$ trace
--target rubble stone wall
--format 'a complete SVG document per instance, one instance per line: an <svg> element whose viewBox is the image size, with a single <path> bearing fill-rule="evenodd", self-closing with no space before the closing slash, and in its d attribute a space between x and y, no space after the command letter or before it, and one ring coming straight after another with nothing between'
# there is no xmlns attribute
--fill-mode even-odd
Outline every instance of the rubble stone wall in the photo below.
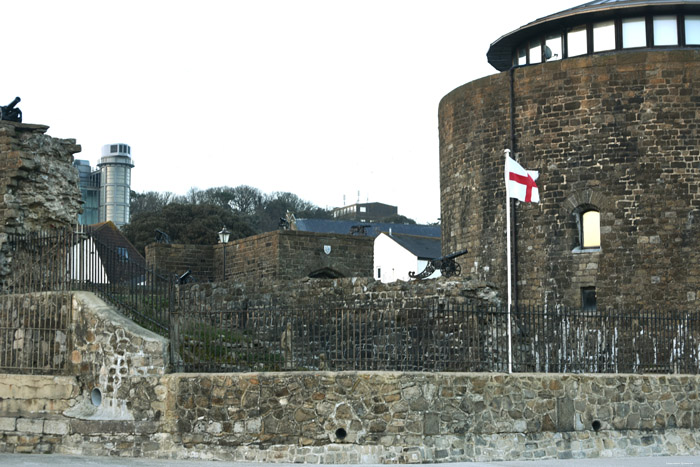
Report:
<svg viewBox="0 0 700 467"><path fill-rule="evenodd" d="M81 196L78 183L78 172L73 166L73 155L81 150L74 139L59 139L46 135L47 126L1 121L0 126L0 195L3 201L0 208L0 230L6 233L23 233L29 231L55 227L71 226L76 223L81 207Z"/></svg>
<svg viewBox="0 0 700 467"><path fill-rule="evenodd" d="M82 209L77 170L72 166L74 154L82 150L74 139L59 139L46 135L47 126L1 121L0 123L0 279L9 273L11 259L3 246L7 240L7 234L23 234L30 231L75 225Z"/></svg>
<svg viewBox="0 0 700 467"><path fill-rule="evenodd" d="M166 408L163 418L134 420L75 417L68 411L46 411L29 414L0 412L0 452L53 452L70 454L276 462L333 463L400 463L677 455L697 455L700 442L700 402L697 397L700 384L698 376L506 374L480 373L293 372L285 373L209 374L171 374L160 377ZM1 398L23 397L25 387L49 387L56 377L35 377L18 380L9 391L7 385L0 385ZM56 401L76 396L78 386L69 379L56 387Z"/></svg>

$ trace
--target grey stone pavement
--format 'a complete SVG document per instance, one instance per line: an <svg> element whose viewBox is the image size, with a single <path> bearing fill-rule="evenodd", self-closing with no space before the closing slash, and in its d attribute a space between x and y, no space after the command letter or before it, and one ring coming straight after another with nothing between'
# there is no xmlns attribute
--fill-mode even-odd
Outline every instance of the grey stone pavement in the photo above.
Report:
<svg viewBox="0 0 700 467"><path fill-rule="evenodd" d="M52 454L6 454L0 453L0 466L34 467L47 466L93 466L126 467L166 466L189 467L295 467L300 464L278 463L274 464L196 460L161 460L138 458L92 457L75 456ZM417 464L423 467L536 467L542 466L573 467L653 467L680 466L700 466L700 454L699 456L645 457L581 459L516 461L476 462L464 462L441 464ZM372 464L362 464L363 467L386 467L386 465ZM330 467L328 464L319 464Z"/></svg>

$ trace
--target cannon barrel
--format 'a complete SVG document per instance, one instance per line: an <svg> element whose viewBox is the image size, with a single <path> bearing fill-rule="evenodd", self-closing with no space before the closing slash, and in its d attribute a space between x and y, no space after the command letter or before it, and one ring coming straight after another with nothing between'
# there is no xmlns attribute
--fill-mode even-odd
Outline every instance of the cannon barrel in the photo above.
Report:
<svg viewBox="0 0 700 467"><path fill-rule="evenodd" d="M457 252L453 253L452 253L441 258L438 258L438 260L445 260L454 259L467 253L469 251L466 249L464 249Z"/></svg>
<svg viewBox="0 0 700 467"><path fill-rule="evenodd" d="M15 105L19 103L21 101L20 97L16 97L11 103L6 106L8 110L9 109L13 109Z"/></svg>

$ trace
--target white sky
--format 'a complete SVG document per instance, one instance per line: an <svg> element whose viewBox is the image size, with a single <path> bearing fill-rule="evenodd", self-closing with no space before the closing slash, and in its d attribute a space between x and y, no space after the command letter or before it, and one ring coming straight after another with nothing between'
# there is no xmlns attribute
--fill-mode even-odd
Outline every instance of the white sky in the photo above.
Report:
<svg viewBox="0 0 700 467"><path fill-rule="evenodd" d="M485 60L489 45L501 36L536 19L584 3L585 0L500 1L444 0L324 0L72 1L0 0L3 66L0 81L0 105L6 105L18 95L24 122L49 125L50 136L76 139L83 151L75 156L96 163L104 144L123 142L133 147L132 190L185 193L192 187L252 185L266 192L289 191L322 207L335 207L360 201L381 202L399 206L399 213L423 222L435 222L439 216L439 147L437 115L439 100L457 86L496 72Z"/></svg>

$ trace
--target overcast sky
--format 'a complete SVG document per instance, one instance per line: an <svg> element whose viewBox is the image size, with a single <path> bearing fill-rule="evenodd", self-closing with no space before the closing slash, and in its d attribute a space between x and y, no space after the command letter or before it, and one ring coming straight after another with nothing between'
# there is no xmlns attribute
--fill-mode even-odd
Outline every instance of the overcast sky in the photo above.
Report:
<svg viewBox="0 0 700 467"><path fill-rule="evenodd" d="M536 19L584 3L579 1L368 0L134 1L0 1L3 40L0 102L3 106L19 95L25 123L48 124L50 136L76 139L83 151L75 156L96 163L104 144L123 142L133 147L132 190L185 193L192 187L252 185L266 192L289 191L324 208L362 201L396 204L400 213L421 222L434 222L440 216L438 106L441 97L462 84L496 72L485 58L489 45L501 36Z"/></svg>

